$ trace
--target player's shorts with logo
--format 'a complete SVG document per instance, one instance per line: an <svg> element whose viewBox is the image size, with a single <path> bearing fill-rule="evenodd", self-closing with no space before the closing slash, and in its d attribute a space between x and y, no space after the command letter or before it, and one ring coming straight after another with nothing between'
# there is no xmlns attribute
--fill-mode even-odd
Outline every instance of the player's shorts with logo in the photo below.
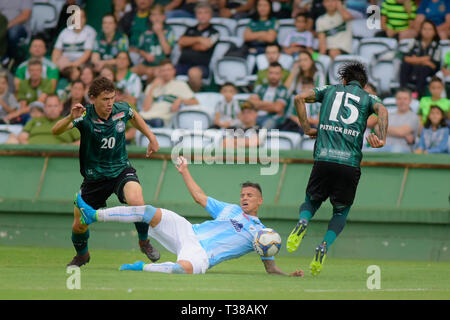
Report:
<svg viewBox="0 0 450 320"><path fill-rule="evenodd" d="M209 260L206 252L201 245L193 230L192 225L189 221L172 211L165 209L161 209L162 215L160 223L155 227L149 229L149 234L151 238L156 240L164 246L169 251L177 255L177 261L184 260L191 262L194 274L202 274L206 272L209 267Z"/></svg>
<svg viewBox="0 0 450 320"><path fill-rule="evenodd" d="M327 161L315 161L306 190L306 194L313 200L320 201L325 201L329 196L331 204L339 207L346 206L352 206L355 196L361 173L360 168Z"/></svg>
<svg viewBox="0 0 450 320"><path fill-rule="evenodd" d="M110 197L112 193L116 194L120 202L126 204L123 189L126 183L130 181L134 181L140 183L135 169L132 167L127 167L115 178L96 180L84 180L81 186L81 195L84 201L88 204L95 209L106 207L106 200Z"/></svg>

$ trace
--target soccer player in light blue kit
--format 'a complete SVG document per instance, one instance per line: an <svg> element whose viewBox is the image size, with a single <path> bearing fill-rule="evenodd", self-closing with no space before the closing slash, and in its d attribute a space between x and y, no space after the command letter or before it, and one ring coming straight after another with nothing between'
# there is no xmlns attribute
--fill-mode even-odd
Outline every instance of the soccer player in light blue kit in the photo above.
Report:
<svg viewBox="0 0 450 320"><path fill-rule="evenodd" d="M155 208L149 205L116 207L102 210L94 210L82 200L81 196L77 194L75 203L82 213L81 221L84 225L94 222L116 221L129 223L136 222L145 222L150 224L149 234L168 250L177 255L177 263L171 262L146 264L141 261L120 266L120 270L127 270L172 273L201 274L221 262L240 257L253 251L253 239L256 233L265 227L257 216L257 212L263 201L260 185L248 182L241 185L240 206L219 201L207 196L193 179L188 169L187 160L183 157L179 157L177 168L194 200L204 208L214 218L199 224L192 225L189 221L172 211L161 208ZM271 274L287 275L275 264L274 257L260 257L267 272ZM303 270L297 270L289 274L289 276L303 276Z"/></svg>

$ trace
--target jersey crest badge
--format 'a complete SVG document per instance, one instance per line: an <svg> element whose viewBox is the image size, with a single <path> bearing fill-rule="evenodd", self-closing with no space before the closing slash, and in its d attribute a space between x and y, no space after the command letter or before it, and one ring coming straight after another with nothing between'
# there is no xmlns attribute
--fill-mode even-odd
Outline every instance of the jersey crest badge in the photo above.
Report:
<svg viewBox="0 0 450 320"><path fill-rule="evenodd" d="M121 133L122 132L125 130L125 124L124 122L120 120L120 122L119 120L116 124L116 128L115 126L117 132Z"/></svg>

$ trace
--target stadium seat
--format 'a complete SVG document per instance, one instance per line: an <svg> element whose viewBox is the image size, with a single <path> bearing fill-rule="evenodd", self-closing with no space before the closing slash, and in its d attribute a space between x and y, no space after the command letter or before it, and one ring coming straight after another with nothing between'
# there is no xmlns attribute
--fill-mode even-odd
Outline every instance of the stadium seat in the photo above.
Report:
<svg viewBox="0 0 450 320"><path fill-rule="evenodd" d="M352 45L351 54L358 54L358 49L360 42L360 40L356 38L353 38L352 41Z"/></svg>
<svg viewBox="0 0 450 320"><path fill-rule="evenodd" d="M395 97L388 97L383 99L383 103L386 107L388 110L388 112L394 112L397 110L397 106L396 102ZM412 111L416 114L418 110L420 105L420 101L416 99L412 99L410 106Z"/></svg>
<svg viewBox="0 0 450 320"><path fill-rule="evenodd" d="M328 75L330 84L336 84L340 83L340 81L337 76L337 73L340 67L346 63L354 61L358 61L364 64L365 64L366 68L369 69L369 61L364 57L359 56L355 55L338 55L330 65Z"/></svg>
<svg viewBox="0 0 450 320"><path fill-rule="evenodd" d="M393 88L399 88L398 76L399 66L396 65L395 61L390 61L379 61L372 65L370 69L370 73L373 80L376 82L375 85L377 89L377 94L381 96L389 95Z"/></svg>
<svg viewBox="0 0 450 320"><path fill-rule="evenodd" d="M168 147L173 147L174 143L172 138L173 132L173 130L169 128L151 128L152 133L154 134L159 144L159 147L163 148ZM146 136L142 134L138 129L136 132L136 144L137 146L146 147L148 146L149 141Z"/></svg>
<svg viewBox="0 0 450 320"><path fill-rule="evenodd" d="M398 46L398 51L401 53L405 54L409 52L411 50L413 45L414 45L415 39L411 39L413 38L409 39L403 39L399 41Z"/></svg>
<svg viewBox="0 0 450 320"><path fill-rule="evenodd" d="M178 128L192 130L198 128L204 130L210 127L212 123L210 115L204 110L200 108L196 107L183 107L175 116L173 122L174 128Z"/></svg>
<svg viewBox="0 0 450 320"><path fill-rule="evenodd" d="M367 26L367 19L353 19L355 20L351 20L352 31L353 37L358 39L369 38L374 37L374 36L377 31L377 29L369 29Z"/></svg>
<svg viewBox="0 0 450 320"><path fill-rule="evenodd" d="M175 34L176 40L178 40L185 32L188 27L191 27L196 25L197 24L197 20L192 18L171 18L166 20L166 24L170 26Z"/></svg>
<svg viewBox="0 0 450 320"><path fill-rule="evenodd" d="M358 48L357 54L365 58L370 61L378 54L388 51L393 51L397 50L398 46L397 40L389 38L366 38L362 39L361 38Z"/></svg>
<svg viewBox="0 0 450 320"><path fill-rule="evenodd" d="M249 82L248 76L247 61L244 59L236 57L223 57L216 62L214 72L214 79L216 84L221 85L227 82L234 83L237 87L244 86L248 86L250 81Z"/></svg>
<svg viewBox="0 0 450 320"><path fill-rule="evenodd" d="M302 138L301 149L304 150L310 150L310 151L314 150L314 146L316 141L316 139L312 139L308 137L310 136L305 136Z"/></svg>
<svg viewBox="0 0 450 320"><path fill-rule="evenodd" d="M173 146L177 148L200 149L208 147L213 147L219 144L222 138L222 134L220 130L206 130L202 131L192 130L176 130L173 136L175 140L175 146Z"/></svg>
<svg viewBox="0 0 450 320"><path fill-rule="evenodd" d="M299 133L283 131L273 130L269 130L263 147L270 149L287 150L291 150L300 149L302 138Z"/></svg>
<svg viewBox="0 0 450 320"><path fill-rule="evenodd" d="M195 93L195 96L199 102L199 105L203 106L214 111L216 106L220 101L224 99L222 95L220 93L216 92L197 92L199 93Z"/></svg>
<svg viewBox="0 0 450 320"><path fill-rule="evenodd" d="M280 56L279 61L283 68L287 70L290 70L294 62L293 56L282 53ZM258 70L264 70L268 68L269 64L265 54L259 54L256 58L256 65Z"/></svg>
<svg viewBox="0 0 450 320"><path fill-rule="evenodd" d="M291 31L296 31L295 23L294 19L281 19L277 22L279 22L279 27L277 35L277 41L279 44L283 44L285 40L289 33L293 32Z"/></svg>
<svg viewBox="0 0 450 320"><path fill-rule="evenodd" d="M235 30L238 24L237 20L233 19L217 17L213 17L210 22L213 27L219 32L221 36L230 36L230 37L235 35Z"/></svg>
<svg viewBox="0 0 450 320"><path fill-rule="evenodd" d="M234 96L234 99L238 100L240 102L247 101L250 97L253 94L251 93L239 93Z"/></svg>
<svg viewBox="0 0 450 320"><path fill-rule="evenodd" d="M332 61L330 57L327 55L322 55L320 53L315 61L315 64L318 70L319 70L326 76L328 75L328 71Z"/></svg>
<svg viewBox="0 0 450 320"><path fill-rule="evenodd" d="M243 39L243 37L244 33L247 28L248 24L250 23L251 19L247 18L243 18L245 19L239 19L235 28L235 36L239 38Z"/></svg>
<svg viewBox="0 0 450 320"><path fill-rule="evenodd" d="M45 2L34 2L33 4L31 17L30 28L31 32L32 30L32 35L35 35L48 29L55 27L58 21L59 17L59 12L57 7L51 3Z"/></svg>

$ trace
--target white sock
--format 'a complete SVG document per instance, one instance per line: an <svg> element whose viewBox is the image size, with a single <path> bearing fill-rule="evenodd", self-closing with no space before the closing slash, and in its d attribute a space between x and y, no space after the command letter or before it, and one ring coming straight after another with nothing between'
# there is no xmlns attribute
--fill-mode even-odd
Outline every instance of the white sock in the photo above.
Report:
<svg viewBox="0 0 450 320"><path fill-rule="evenodd" d="M113 221L125 223L140 222L145 222L149 223L153 217L154 213L156 212L156 208L147 205L145 206L122 206L105 209L98 210L98 219L100 222Z"/></svg>
<svg viewBox="0 0 450 320"><path fill-rule="evenodd" d="M166 262L164 263L159 263L145 264L143 268L143 271L151 272L155 272L168 273L168 274L173 273L182 274L186 273L184 269L177 263L170 262Z"/></svg>

